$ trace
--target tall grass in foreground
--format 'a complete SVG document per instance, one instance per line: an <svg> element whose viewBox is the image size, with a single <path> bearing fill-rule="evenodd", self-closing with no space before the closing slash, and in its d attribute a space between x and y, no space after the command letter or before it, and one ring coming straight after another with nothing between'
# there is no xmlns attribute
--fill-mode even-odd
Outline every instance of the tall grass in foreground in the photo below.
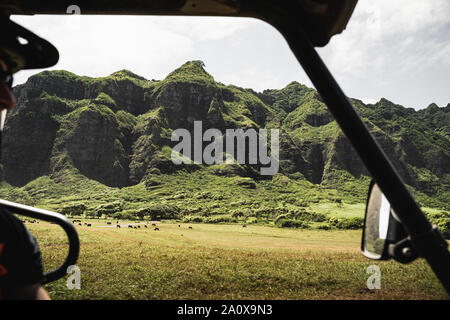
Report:
<svg viewBox="0 0 450 320"><path fill-rule="evenodd" d="M419 260L406 266L392 261L384 262L369 261L359 253L360 231L348 231L294 230L252 225L245 228L238 225L181 224L163 223L158 225L160 231L154 231L152 227L139 229L119 228L102 228L98 226L107 224L103 221L96 221L91 228L77 225L81 242L81 252L78 264L81 270L81 290L67 290L65 278L45 286L53 299L444 299L448 296L424 260ZM56 225L41 223L27 225L40 242L47 271L62 263L67 251L65 235ZM366 273L367 266L377 264L381 270L381 290L367 290L366 282L370 274Z"/></svg>

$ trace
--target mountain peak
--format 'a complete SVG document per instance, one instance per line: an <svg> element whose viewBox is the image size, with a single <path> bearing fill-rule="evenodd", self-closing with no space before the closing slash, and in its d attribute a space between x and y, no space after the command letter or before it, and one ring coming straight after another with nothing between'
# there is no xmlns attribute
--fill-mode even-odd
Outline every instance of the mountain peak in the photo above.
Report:
<svg viewBox="0 0 450 320"><path fill-rule="evenodd" d="M303 87L305 86L301 84L297 81L293 81L291 82L287 85L285 86L288 87Z"/></svg>
<svg viewBox="0 0 450 320"><path fill-rule="evenodd" d="M121 77L119 78L125 77L129 77L141 80L149 81L147 79L134 73L131 71L126 69L122 69L122 70L117 71L111 74L110 76L117 77Z"/></svg>
<svg viewBox="0 0 450 320"><path fill-rule="evenodd" d="M432 103L424 109L425 111L425 113L429 114L433 114L437 113L441 111L441 109L436 103ZM443 108L442 109L443 111Z"/></svg>
<svg viewBox="0 0 450 320"><path fill-rule="evenodd" d="M170 73L165 79L172 80L179 80L184 81L197 80L201 80L209 82L214 82L214 78L204 69L205 65L203 61L199 60L195 60L191 61L188 61L181 66Z"/></svg>
<svg viewBox="0 0 450 320"><path fill-rule="evenodd" d="M375 104L378 105L393 105L395 104L391 101L383 97Z"/></svg>

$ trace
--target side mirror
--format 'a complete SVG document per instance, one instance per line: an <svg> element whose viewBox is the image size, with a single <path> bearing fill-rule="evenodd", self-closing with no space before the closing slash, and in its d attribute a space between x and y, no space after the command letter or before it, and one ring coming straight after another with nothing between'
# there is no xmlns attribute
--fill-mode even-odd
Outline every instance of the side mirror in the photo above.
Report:
<svg viewBox="0 0 450 320"><path fill-rule="evenodd" d="M366 206L364 225L362 239L361 248L363 255L371 259L378 260L386 260L393 258L400 262L407 263L412 261L418 257L414 251L408 238L408 235L404 229L399 219L396 215L389 202L382 192L378 185L372 181L369 190Z"/></svg>

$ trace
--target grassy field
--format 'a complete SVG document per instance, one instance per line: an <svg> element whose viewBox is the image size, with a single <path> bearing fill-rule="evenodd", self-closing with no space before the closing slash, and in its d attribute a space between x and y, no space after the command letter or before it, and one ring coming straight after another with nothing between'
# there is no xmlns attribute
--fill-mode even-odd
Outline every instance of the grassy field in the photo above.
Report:
<svg viewBox="0 0 450 320"><path fill-rule="evenodd" d="M81 271L81 290L69 290L66 286L66 278L47 285L47 289L53 299L447 299L447 295L424 260L419 260L406 266L392 261L378 262L367 260L359 253L360 230L339 230L327 231L321 230L285 229L268 226L250 225L244 228L240 225L213 224L194 224L162 223L158 224L160 231L155 231L151 226L132 229L126 227L118 228L107 228L106 220L89 220L93 227L77 226L81 242L81 253L77 264ZM54 268L62 262L67 252L66 238L62 230L55 225L42 222L38 224L26 224L40 242L46 270ZM367 290L366 282L370 274L366 273L367 267L374 264L381 269L381 290Z"/></svg>

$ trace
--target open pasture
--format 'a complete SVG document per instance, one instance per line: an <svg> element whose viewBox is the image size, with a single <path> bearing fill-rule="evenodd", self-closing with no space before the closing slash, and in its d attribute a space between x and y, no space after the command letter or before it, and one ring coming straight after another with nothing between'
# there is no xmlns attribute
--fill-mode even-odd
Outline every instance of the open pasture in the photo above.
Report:
<svg viewBox="0 0 450 320"><path fill-rule="evenodd" d="M120 221L122 228L106 228L101 226L109 226L105 220L82 220L82 226L76 225L81 240L81 249L78 265L81 271L81 290L67 290L65 278L45 286L53 299L446 299L446 293L424 260L419 260L406 266L392 261L384 262L369 261L359 253L360 231L338 231L283 229L269 226L249 225L245 228L240 225L210 224L156 223L159 230L155 231L151 223L143 223L139 229L125 227L133 222ZM26 225L38 239L42 250L46 271L54 268L62 262L67 252L66 238L62 230L57 225L42 222ZM370 275L365 270L371 265L378 265L381 271L381 290L369 290L365 284ZM110 220L112 225L116 224L116 220ZM84 223L91 223L90 228Z"/></svg>

